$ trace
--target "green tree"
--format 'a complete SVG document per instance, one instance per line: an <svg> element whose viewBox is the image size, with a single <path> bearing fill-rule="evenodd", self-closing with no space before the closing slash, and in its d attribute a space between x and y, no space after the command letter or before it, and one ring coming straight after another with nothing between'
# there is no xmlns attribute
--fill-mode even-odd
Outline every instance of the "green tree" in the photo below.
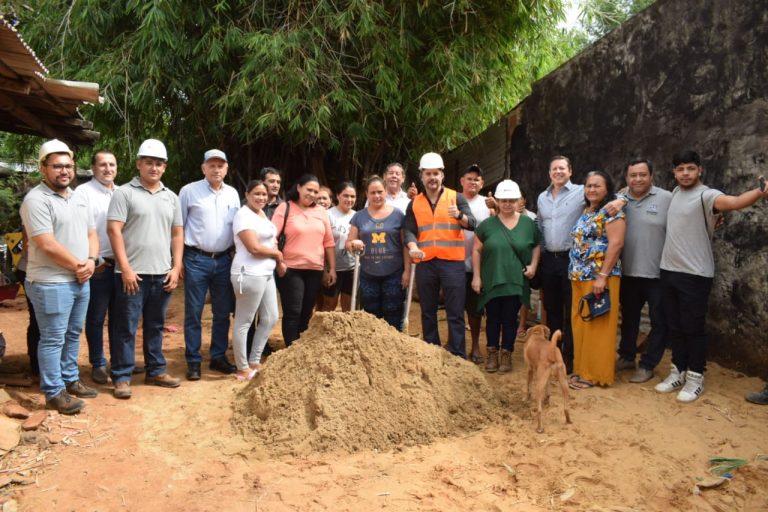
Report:
<svg viewBox="0 0 768 512"><path fill-rule="evenodd" d="M142 138L153 136L167 141L171 155L169 180L185 181L197 177L202 151L218 145L231 155L231 169L242 181L264 165L279 165L293 175L309 170L330 181L343 178L359 180L363 174L380 170L387 160L413 158L426 149L443 151L482 131L529 92L529 84L570 55L561 49L563 30L555 28L563 16L561 0L436 1L432 0L303 0L263 1L225 0L193 1L171 0L82 1L33 0L20 30L50 68L52 76L99 82L106 102L83 112L103 135L103 144L116 150L125 169Z"/></svg>
<svg viewBox="0 0 768 512"><path fill-rule="evenodd" d="M656 0L582 0L578 3L580 7L579 22L580 26L587 35L589 41L593 41L605 35L645 8L653 4Z"/></svg>

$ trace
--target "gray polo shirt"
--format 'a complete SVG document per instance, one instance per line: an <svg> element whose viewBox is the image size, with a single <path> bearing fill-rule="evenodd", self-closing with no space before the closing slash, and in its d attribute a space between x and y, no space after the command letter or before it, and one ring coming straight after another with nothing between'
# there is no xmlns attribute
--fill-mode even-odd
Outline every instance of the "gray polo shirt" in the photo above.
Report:
<svg viewBox="0 0 768 512"><path fill-rule="evenodd" d="M123 235L127 257L133 271L139 274L166 274L172 268L171 251L171 228L183 226L180 202L177 195L161 183L160 189L153 193L146 189L141 183L138 177L134 177L132 181L119 187L114 193L108 209L107 220L124 222ZM120 272L119 265L116 271Z"/></svg>
<svg viewBox="0 0 768 512"><path fill-rule="evenodd" d="M44 182L32 189L24 198L20 212L29 239L27 271L26 279L32 282L51 283L72 282L78 280L75 273L58 265L36 245L32 238L44 234L50 234L75 257L80 260L87 260L89 253L88 230L95 228L90 216L87 202L83 197L73 194L71 189L67 189L67 199L50 189Z"/></svg>
<svg viewBox="0 0 768 512"><path fill-rule="evenodd" d="M701 184L689 190L676 187L673 191L668 213L665 243L660 264L662 270L686 273L710 278L714 277L714 259L711 240L715 224L714 201L722 192Z"/></svg>
<svg viewBox="0 0 768 512"><path fill-rule="evenodd" d="M623 195L629 201L624 209L627 225L623 250L621 257L623 276L657 279L660 273L660 263L666 235L667 215L672 195L669 191L653 186L642 199L634 199L630 193Z"/></svg>
<svg viewBox="0 0 768 512"><path fill-rule="evenodd" d="M561 189L556 197L552 196L552 184L538 196L537 205L538 210L537 221L538 227L542 237L542 245L544 250L551 252L559 252L571 250L572 242L572 237L570 233L585 208L583 185L575 185L570 180Z"/></svg>

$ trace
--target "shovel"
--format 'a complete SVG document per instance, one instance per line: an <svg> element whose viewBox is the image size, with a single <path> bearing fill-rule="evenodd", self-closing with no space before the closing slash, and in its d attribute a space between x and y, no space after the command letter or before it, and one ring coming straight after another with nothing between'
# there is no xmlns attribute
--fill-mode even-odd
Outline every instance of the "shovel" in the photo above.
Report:
<svg viewBox="0 0 768 512"><path fill-rule="evenodd" d="M352 293L351 300L350 311L356 311L358 293L360 270L360 257L363 253L363 251L354 251L354 265L353 276Z"/></svg>
<svg viewBox="0 0 768 512"><path fill-rule="evenodd" d="M409 316L412 302L413 290L417 263L419 262L412 260L411 267L411 272L409 280L409 284L407 290L407 294L404 311L402 322L402 332L405 334L410 335L409 330ZM413 336L419 336L417 334Z"/></svg>

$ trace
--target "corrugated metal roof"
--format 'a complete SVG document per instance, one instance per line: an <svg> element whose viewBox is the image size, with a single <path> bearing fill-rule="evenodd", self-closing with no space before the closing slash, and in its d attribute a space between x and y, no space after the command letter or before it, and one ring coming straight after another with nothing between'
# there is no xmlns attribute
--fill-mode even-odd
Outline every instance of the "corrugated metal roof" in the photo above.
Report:
<svg viewBox="0 0 768 512"><path fill-rule="evenodd" d="M76 82L47 78L48 70L10 22L0 15L0 111L4 112L0 119L0 131L41 136L62 139L73 145L92 145L99 137L98 132L92 131L92 123L83 119L77 108L86 103L97 103L101 101L98 83Z"/></svg>
<svg viewBox="0 0 768 512"><path fill-rule="evenodd" d="M461 172L470 165L475 164L479 165L483 171L483 176L486 187L491 187L508 176L507 167L507 119L504 117L487 128L484 132L445 155L446 175L447 186L459 188L459 179Z"/></svg>

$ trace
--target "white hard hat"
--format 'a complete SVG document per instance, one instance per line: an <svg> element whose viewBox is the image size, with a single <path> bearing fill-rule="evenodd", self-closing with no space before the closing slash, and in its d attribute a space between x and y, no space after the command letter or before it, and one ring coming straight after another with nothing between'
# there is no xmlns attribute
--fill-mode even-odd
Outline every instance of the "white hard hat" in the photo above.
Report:
<svg viewBox="0 0 768 512"><path fill-rule="evenodd" d="M419 168L420 170L427 169L444 169L444 165L442 157L439 154L432 152L423 155L420 160Z"/></svg>
<svg viewBox="0 0 768 512"><path fill-rule="evenodd" d="M223 151L216 149L212 149L204 152L204 163L213 158L217 158L222 160L226 163L228 161L226 155Z"/></svg>
<svg viewBox="0 0 768 512"><path fill-rule="evenodd" d="M137 153L137 158L146 157L151 157L161 159L167 161L167 153L165 145L161 141L154 139L146 139L140 146Z"/></svg>
<svg viewBox="0 0 768 512"><path fill-rule="evenodd" d="M497 199L519 199L522 197L520 189L517 183L509 179L501 181L497 186L494 196Z"/></svg>
<svg viewBox="0 0 768 512"><path fill-rule="evenodd" d="M71 149L63 142L57 139L53 139L48 141L41 145L39 152L39 158L38 160L40 164L46 159L48 155L56 153L66 153L72 158L74 157Z"/></svg>

